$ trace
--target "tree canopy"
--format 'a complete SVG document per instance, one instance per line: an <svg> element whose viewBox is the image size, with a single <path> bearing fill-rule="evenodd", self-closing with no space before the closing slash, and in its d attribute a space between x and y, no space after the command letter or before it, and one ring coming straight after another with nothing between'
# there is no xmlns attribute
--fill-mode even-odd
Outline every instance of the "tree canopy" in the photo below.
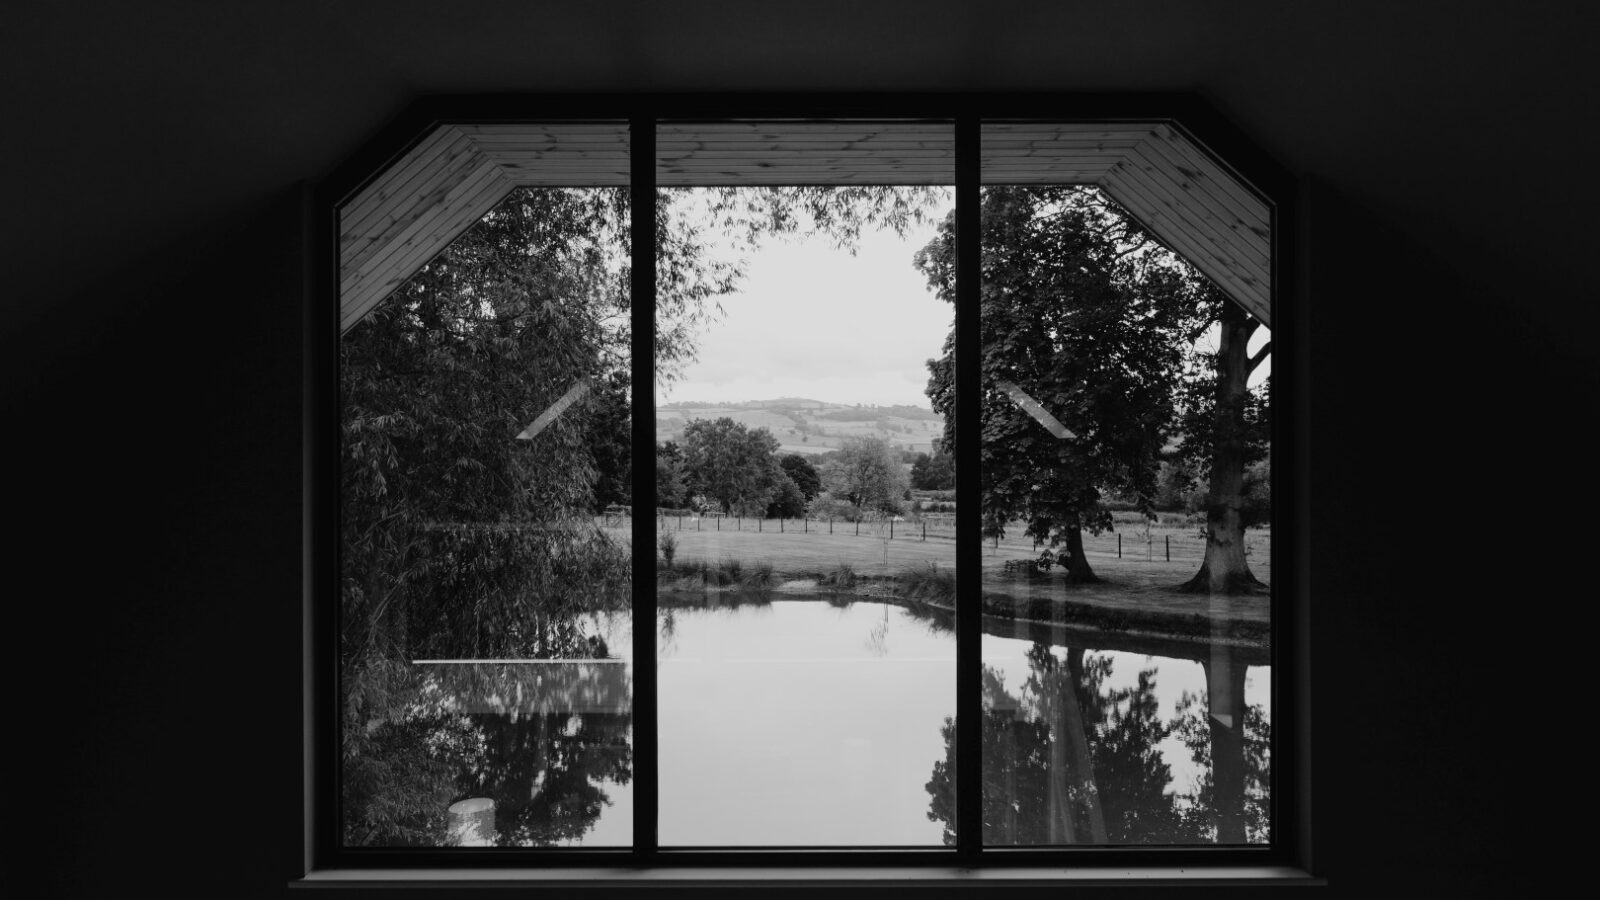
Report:
<svg viewBox="0 0 1600 900"><path fill-rule="evenodd" d="M1066 544L1069 576L1079 581L1095 578L1080 547L1082 530L1097 533L1112 526L1111 514L1100 501L1107 490L1137 496L1148 506L1160 454L1174 420L1186 342L1199 323L1196 279L1096 189L1077 187L987 187L981 199L981 487L979 501L985 534L999 536L1009 521L1021 518L1026 534L1053 547ZM955 222L952 215L914 261L941 298L955 302ZM946 421L945 444L954 444L953 327L941 357L929 362L928 396Z"/></svg>
<svg viewBox="0 0 1600 900"><path fill-rule="evenodd" d="M904 511L903 498L909 482L898 455L885 439L871 436L851 436L843 438L839 449L826 455L820 471L822 483L828 493L837 498L846 499L858 509L889 515Z"/></svg>
<svg viewBox="0 0 1600 900"><path fill-rule="evenodd" d="M780 483L788 479L773 457L780 444L766 428L750 428L726 416L711 420L695 420L686 425L683 435L683 453L690 491L717 504L724 514L761 515L778 491Z"/></svg>

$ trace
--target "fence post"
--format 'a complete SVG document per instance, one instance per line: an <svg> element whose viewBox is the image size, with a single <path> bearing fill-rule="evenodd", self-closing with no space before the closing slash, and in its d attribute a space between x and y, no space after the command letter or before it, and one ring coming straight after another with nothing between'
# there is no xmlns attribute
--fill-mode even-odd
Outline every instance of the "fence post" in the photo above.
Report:
<svg viewBox="0 0 1600 900"><path fill-rule="evenodd" d="M1165 535L1166 555L1166 561L1170 562L1171 558L1170 549L1170 535Z"/></svg>
<svg viewBox="0 0 1600 900"><path fill-rule="evenodd" d="M833 519L831 516L828 521L829 529L829 535L833 534Z"/></svg>
<svg viewBox="0 0 1600 900"><path fill-rule="evenodd" d="M855 524L855 536L859 536L859 520L857 520Z"/></svg>
<svg viewBox="0 0 1600 900"><path fill-rule="evenodd" d="M925 519L922 523L922 534L921 538L924 543L926 540L926 522Z"/></svg>
<svg viewBox="0 0 1600 900"><path fill-rule="evenodd" d="M780 533L785 533L784 518L780 516Z"/></svg>
<svg viewBox="0 0 1600 900"><path fill-rule="evenodd" d="M717 523L717 531L720 532L720 522L721 518L720 516L716 519Z"/></svg>
<svg viewBox="0 0 1600 900"><path fill-rule="evenodd" d="M742 532L742 515L736 516L736 531Z"/></svg>
<svg viewBox="0 0 1600 900"><path fill-rule="evenodd" d="M678 530L681 531L682 529L682 517L681 513L678 517Z"/></svg>
<svg viewBox="0 0 1600 900"><path fill-rule="evenodd" d="M891 541L894 536L894 519L891 517L889 521L889 537Z"/></svg>
<svg viewBox="0 0 1600 900"><path fill-rule="evenodd" d="M1122 558L1122 537L1120 533L1117 536L1117 554L1119 559Z"/></svg>
<svg viewBox="0 0 1600 900"><path fill-rule="evenodd" d="M803 519L803 533L808 533L809 529L809 521L808 517Z"/></svg>

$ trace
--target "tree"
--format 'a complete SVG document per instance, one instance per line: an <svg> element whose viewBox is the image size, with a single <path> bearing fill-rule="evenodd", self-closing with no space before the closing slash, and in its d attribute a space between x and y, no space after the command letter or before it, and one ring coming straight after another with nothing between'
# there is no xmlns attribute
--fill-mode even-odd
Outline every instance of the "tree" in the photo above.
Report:
<svg viewBox="0 0 1600 900"><path fill-rule="evenodd" d="M1189 382L1185 394L1183 454L1199 478L1206 479L1206 552L1199 572L1181 587L1186 591L1219 594L1258 594L1264 587L1250 570L1245 552L1245 530L1270 516L1270 490L1266 495L1266 506L1250 500L1248 470L1265 459L1270 438L1269 381L1256 391L1249 389L1249 377L1270 354L1270 341L1252 355L1248 351L1249 340L1262 323L1212 287L1207 302L1219 325L1218 350L1202 355L1202 374Z"/></svg>
<svg viewBox="0 0 1600 900"><path fill-rule="evenodd" d="M1140 498L1147 509L1158 457L1174 416L1185 335L1194 329L1195 283L1138 226L1093 189L1076 187L989 187L982 196L980 344L981 514L985 535L1000 536L1011 519L1022 518L1026 534L1054 548L1064 544L1068 581L1097 581L1083 551L1082 531L1098 533L1113 526L1110 512L1101 503L1102 492L1112 491ZM942 299L955 301L955 224L953 215L914 260ZM930 361L929 397L945 421L945 444L954 443L953 328L941 358Z"/></svg>
<svg viewBox="0 0 1600 900"><path fill-rule="evenodd" d="M777 492L783 472L772 456L780 445L767 428L752 429L728 417L712 420L694 420L685 427L683 449L687 480L691 490L716 502L725 514L761 515Z"/></svg>
<svg viewBox="0 0 1600 900"><path fill-rule="evenodd" d="M681 450L675 441L656 444L657 508L684 508L688 502L688 491L685 479L684 464Z"/></svg>
<svg viewBox="0 0 1600 900"><path fill-rule="evenodd" d="M399 661L417 658L557 658L574 647L569 639L579 612L626 607L631 564L628 552L582 516L594 505L627 496L629 281L625 252L629 238L628 193L622 190L521 189L510 194L344 336L340 345L342 487L340 675L347 707L341 735L346 786L345 837L381 843L427 842L437 836L444 776L437 759L418 748L440 747L445 734L408 714L419 684ZM706 315L706 300L731 289L733 271L702 261L692 234L662 211L656 251L669 278L658 293L658 354L667 372L693 353L685 339Z"/></svg>
<svg viewBox="0 0 1600 900"><path fill-rule="evenodd" d="M872 436L844 437L840 449L827 455L820 472L823 485L833 497L846 498L856 508L890 515L902 512L907 479L897 454L884 439Z"/></svg>
<svg viewBox="0 0 1600 900"><path fill-rule="evenodd" d="M613 371L597 381L590 400L593 406L593 418L590 428L590 446L596 469L590 510L598 512L611 505L632 505L631 405L629 396L630 374L625 371Z"/></svg>
<svg viewBox="0 0 1600 900"><path fill-rule="evenodd" d="M910 474L911 487L922 490L949 490L954 488L955 482L954 461L953 456L945 452L943 442L936 441L933 454L916 453Z"/></svg>
<svg viewBox="0 0 1600 900"><path fill-rule="evenodd" d="M764 514L769 518L789 518L805 516L807 510L806 499L799 487L786 473L780 473L780 477L775 487L774 496Z"/></svg>
<svg viewBox="0 0 1600 900"><path fill-rule="evenodd" d="M796 453L784 455L780 460L780 465L799 490L805 501L811 501L821 490L821 480L818 471L804 455Z"/></svg>

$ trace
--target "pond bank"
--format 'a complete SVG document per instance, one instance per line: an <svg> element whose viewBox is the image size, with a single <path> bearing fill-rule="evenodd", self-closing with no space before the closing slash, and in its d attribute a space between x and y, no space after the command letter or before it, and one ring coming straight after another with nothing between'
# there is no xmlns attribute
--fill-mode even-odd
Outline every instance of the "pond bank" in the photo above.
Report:
<svg viewBox="0 0 1600 900"><path fill-rule="evenodd" d="M1270 647L1269 603L1265 597L1209 597L1179 592L1165 584L1106 582L1083 586L1041 585L1025 578L1013 583L985 583L982 607L986 618L1043 626L1121 633L1129 636L1266 650ZM911 572L904 576L857 576L847 573L781 573L759 567L719 585L716 569L696 572L663 571L658 574L658 593L688 597L731 593L764 597L870 600L949 615L954 614L953 577L950 573Z"/></svg>

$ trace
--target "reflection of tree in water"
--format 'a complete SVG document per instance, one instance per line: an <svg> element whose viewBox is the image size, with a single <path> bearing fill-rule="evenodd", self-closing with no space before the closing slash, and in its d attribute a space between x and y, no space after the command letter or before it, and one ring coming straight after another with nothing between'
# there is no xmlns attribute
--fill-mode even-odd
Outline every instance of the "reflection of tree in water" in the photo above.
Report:
<svg viewBox="0 0 1600 900"><path fill-rule="evenodd" d="M882 619L870 628L864 647L875 657L886 657L888 653L887 636L889 628L889 608L888 604L883 604Z"/></svg>
<svg viewBox="0 0 1600 900"><path fill-rule="evenodd" d="M345 762L343 785L345 836L347 845L436 846L454 843L446 813L451 802L469 797L487 797L495 801L496 844L519 846L550 845L578 840L594 826L609 799L599 785L631 781L631 681L620 664L576 662L609 657L607 643L579 620L570 620L541 626L537 658L576 660L558 665L490 664L421 666L399 661L372 660L346 697Z"/></svg>
<svg viewBox="0 0 1600 900"><path fill-rule="evenodd" d="M503 846L548 846L575 841L591 830L610 800L599 784L609 782L625 785L631 780L632 750L628 740L631 716L619 714L582 714L556 713L527 716L469 715L479 734L479 748L460 758L456 784L461 798L486 797L495 801L496 843Z"/></svg>
<svg viewBox="0 0 1600 900"><path fill-rule="evenodd" d="M1210 718L1208 698L1185 691L1178 702L1174 729L1189 750L1199 772L1191 815L1207 839L1230 843L1265 843L1269 837L1270 755L1271 725L1264 706L1258 703L1245 708L1242 739L1230 735L1226 727ZM1225 759L1221 768L1213 764L1219 749Z"/></svg>
<svg viewBox="0 0 1600 900"><path fill-rule="evenodd" d="M1172 793L1172 768L1163 760L1159 745L1174 732L1209 744L1210 736L1191 707L1173 721L1161 720L1152 668L1140 672L1135 686L1112 689L1104 686L1112 672L1112 659L1069 648L1064 661L1040 642L1028 651L1029 676L1015 696L1007 692L998 672L985 666L983 689L983 841L990 845L1191 843L1215 841L1214 807L1217 791L1203 786L1195 798ZM954 724L948 718L943 729L947 758L937 763L927 787L931 795L929 819L944 823L944 842L954 844Z"/></svg>

